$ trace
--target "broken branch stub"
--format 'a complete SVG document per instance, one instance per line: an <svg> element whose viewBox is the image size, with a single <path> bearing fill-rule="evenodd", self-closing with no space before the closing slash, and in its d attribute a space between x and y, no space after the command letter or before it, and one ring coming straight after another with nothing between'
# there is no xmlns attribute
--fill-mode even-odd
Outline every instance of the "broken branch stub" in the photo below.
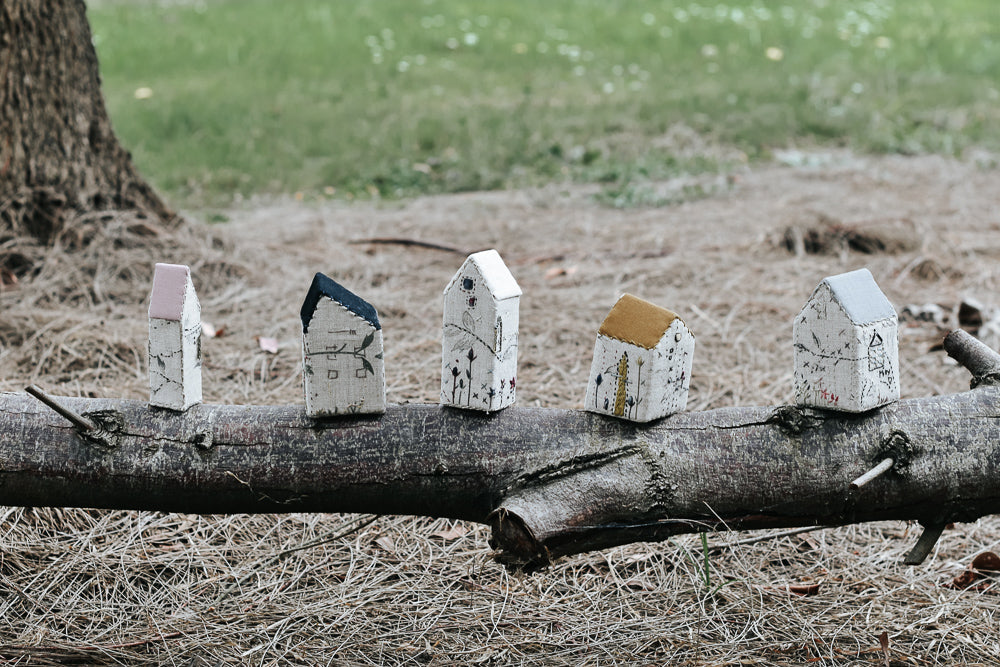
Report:
<svg viewBox="0 0 1000 667"><path fill-rule="evenodd" d="M975 388L980 385L1000 385L1000 355L995 351L964 330L958 329L951 332L945 337L943 345L946 352L973 375L969 388Z"/></svg>

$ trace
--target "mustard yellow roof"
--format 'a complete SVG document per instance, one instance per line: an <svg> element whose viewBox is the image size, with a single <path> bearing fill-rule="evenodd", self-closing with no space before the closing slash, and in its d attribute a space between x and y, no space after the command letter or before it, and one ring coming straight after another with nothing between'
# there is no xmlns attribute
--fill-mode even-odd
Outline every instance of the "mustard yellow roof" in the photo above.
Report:
<svg viewBox="0 0 1000 667"><path fill-rule="evenodd" d="M675 319L679 319L675 313L629 294L624 294L615 304L603 322L598 333L611 338L637 345L646 349L654 348Z"/></svg>

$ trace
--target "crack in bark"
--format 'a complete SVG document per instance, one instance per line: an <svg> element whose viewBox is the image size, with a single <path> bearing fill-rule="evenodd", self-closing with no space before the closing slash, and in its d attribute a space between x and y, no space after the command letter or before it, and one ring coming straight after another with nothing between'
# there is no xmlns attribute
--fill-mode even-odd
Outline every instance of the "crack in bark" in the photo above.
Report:
<svg viewBox="0 0 1000 667"><path fill-rule="evenodd" d="M537 470L526 473L515 479L510 485L505 488L505 495L526 487L543 485L554 480L570 476L586 470L599 468L625 457L636 454L642 455L642 447L637 443L623 446L610 451L580 455L545 466Z"/></svg>
<svg viewBox="0 0 1000 667"><path fill-rule="evenodd" d="M251 483L241 478L231 471L226 471L226 475L232 478L260 500L280 506L283 505L290 505L300 503L308 498L309 494L291 494L284 500L279 500L254 488Z"/></svg>

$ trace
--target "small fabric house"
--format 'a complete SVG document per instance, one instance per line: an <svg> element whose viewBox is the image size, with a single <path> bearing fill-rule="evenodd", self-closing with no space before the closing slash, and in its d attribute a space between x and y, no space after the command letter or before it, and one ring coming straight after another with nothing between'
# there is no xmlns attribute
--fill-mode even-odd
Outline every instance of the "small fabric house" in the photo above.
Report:
<svg viewBox="0 0 1000 667"><path fill-rule="evenodd" d="M793 326L794 354L794 381L796 402L800 405L851 412L862 412L898 400L900 393L897 328L897 313L866 268L826 278L816 288L795 320Z"/></svg>
<svg viewBox="0 0 1000 667"><path fill-rule="evenodd" d="M182 411L202 401L202 377L200 305L195 292L189 267L182 265L156 263L154 270L153 283L148 312L149 324L148 354L149 358L150 405Z"/></svg>
<svg viewBox="0 0 1000 667"><path fill-rule="evenodd" d="M646 422L685 410L690 383L695 339L684 323L675 313L626 293L615 304L599 328L585 400L585 409L594 412L608 414L636 422Z"/></svg>
<svg viewBox="0 0 1000 667"><path fill-rule="evenodd" d="M489 412L509 406L514 402L516 383L520 288L496 250L487 250L470 255L446 287L444 297L442 348L441 404Z"/></svg>
<svg viewBox="0 0 1000 667"><path fill-rule="evenodd" d="M304 389L307 415L314 417L323 417L343 414L380 413L386 410L382 330L374 307L322 273L316 273L301 309Z"/></svg>

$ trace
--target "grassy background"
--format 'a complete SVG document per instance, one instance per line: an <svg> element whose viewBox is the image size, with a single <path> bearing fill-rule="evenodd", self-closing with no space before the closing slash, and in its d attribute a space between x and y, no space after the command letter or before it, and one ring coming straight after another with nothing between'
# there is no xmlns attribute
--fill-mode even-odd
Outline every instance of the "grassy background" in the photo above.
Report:
<svg viewBox="0 0 1000 667"><path fill-rule="evenodd" d="M145 174L180 205L218 205L254 193L300 193L303 198L338 196L404 196L417 193L499 188L567 178L605 184L612 193L643 180L723 168L725 160L683 151L664 135L680 124L712 142L735 148L752 160L793 143L847 144L858 150L959 153L972 143L996 149L1000 135L1000 20L994 0L913 0L708 3L594 0L513 1L486 5L469 1L360 0L349 2L310 0L214 0L158 3L102 0L89 9L113 123Z"/></svg>

